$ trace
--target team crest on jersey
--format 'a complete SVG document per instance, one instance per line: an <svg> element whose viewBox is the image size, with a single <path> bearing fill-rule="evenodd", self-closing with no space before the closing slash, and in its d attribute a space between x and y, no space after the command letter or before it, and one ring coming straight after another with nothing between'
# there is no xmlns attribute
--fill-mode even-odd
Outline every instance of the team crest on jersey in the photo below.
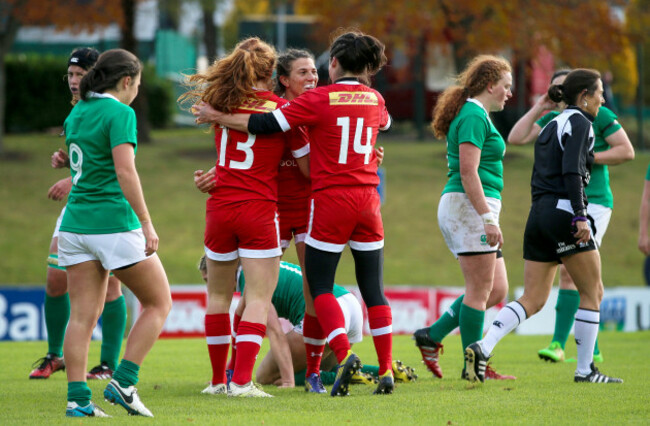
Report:
<svg viewBox="0 0 650 426"><path fill-rule="evenodd" d="M262 113L270 112L274 111L277 107L277 103L273 101L255 98L246 98L242 104L239 108L240 110L257 112Z"/></svg>
<svg viewBox="0 0 650 426"><path fill-rule="evenodd" d="M376 94L372 92L329 92L329 105L378 105L378 99Z"/></svg>

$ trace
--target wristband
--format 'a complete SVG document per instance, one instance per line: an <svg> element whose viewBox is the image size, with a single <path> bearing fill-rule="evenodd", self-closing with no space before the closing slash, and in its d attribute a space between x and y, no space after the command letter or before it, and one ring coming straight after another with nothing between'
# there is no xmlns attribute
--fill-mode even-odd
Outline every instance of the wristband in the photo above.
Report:
<svg viewBox="0 0 650 426"><path fill-rule="evenodd" d="M584 221L584 222L588 221L588 218L584 216L575 216L572 218L571 225L574 226L575 226L577 221Z"/></svg>
<svg viewBox="0 0 650 426"><path fill-rule="evenodd" d="M490 225L497 226L498 228L499 225L493 214L490 212L481 215L482 220L484 225Z"/></svg>
<svg viewBox="0 0 650 426"><path fill-rule="evenodd" d="M586 209L582 208L582 209L575 211L574 212L574 217L587 217L588 214Z"/></svg>

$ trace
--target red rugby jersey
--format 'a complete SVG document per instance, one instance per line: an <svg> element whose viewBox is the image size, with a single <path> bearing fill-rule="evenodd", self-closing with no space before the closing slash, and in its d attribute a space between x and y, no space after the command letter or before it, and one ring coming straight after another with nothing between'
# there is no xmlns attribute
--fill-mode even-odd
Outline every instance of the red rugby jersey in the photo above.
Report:
<svg viewBox="0 0 650 426"><path fill-rule="evenodd" d="M374 148L378 131L389 129L391 122L383 97L376 91L358 82L348 80L310 90L274 111L274 115L284 131L302 126L307 127L311 143L310 148L310 171L313 191L332 186L378 185L377 160Z"/></svg>
<svg viewBox="0 0 650 426"><path fill-rule="evenodd" d="M295 158L303 157L302 152L298 153L293 152L289 149L286 149L282 158L280 165L278 177L278 205L297 205L306 209L308 206L308 200L311 194L311 181L303 175L299 168ZM303 154L306 155L308 151Z"/></svg>
<svg viewBox="0 0 650 426"><path fill-rule="evenodd" d="M216 185L210 192L213 198L226 202L234 202L256 200L264 200L277 201L277 195L278 169L285 149L290 149L297 157L302 152L309 153L309 143L303 130L299 128L287 133L280 133L265 135L253 135L221 127L215 130L215 143L217 152L216 173ZM269 91L259 91L254 98L249 98L233 112L253 114L270 112L288 102Z"/></svg>

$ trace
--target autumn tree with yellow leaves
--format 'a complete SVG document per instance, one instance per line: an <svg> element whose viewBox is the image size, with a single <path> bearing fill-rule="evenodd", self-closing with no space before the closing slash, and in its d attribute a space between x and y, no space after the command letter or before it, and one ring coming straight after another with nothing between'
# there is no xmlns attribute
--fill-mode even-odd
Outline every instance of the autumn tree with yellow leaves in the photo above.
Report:
<svg viewBox="0 0 650 426"><path fill-rule="evenodd" d="M546 1L532 0L513 0L497 2L490 0L429 0L397 2L393 0L349 0L345 2L327 2L320 0L296 0L296 10L302 13L310 13L319 16L321 36L326 38L335 28L351 26L372 34L384 41L388 46L399 48L412 58L427 51L420 44L441 46L450 51L456 70L462 69L468 59L479 53L498 53L509 52L515 64L529 64L536 56L540 47L549 50L559 62L571 67L594 67L602 70L609 69L615 72L618 87L633 91L636 86L635 66L628 33L618 11L629 3L621 0L599 1L565 0Z"/></svg>

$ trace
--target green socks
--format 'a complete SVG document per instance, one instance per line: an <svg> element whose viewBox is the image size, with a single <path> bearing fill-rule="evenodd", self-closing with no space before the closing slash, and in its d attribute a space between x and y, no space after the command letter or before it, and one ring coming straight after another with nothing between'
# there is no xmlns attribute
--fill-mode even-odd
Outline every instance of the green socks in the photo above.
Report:
<svg viewBox="0 0 650 426"><path fill-rule="evenodd" d="M126 327L126 305L124 296L121 296L113 301L105 303L102 318L102 335L101 356L100 360L107 363L109 368L114 371L117 366L123 339Z"/></svg>
<svg viewBox="0 0 650 426"><path fill-rule="evenodd" d="M130 386L134 386L138 381L138 375L140 367L136 364L123 358L118 367L115 371L113 375L113 379L117 381L121 387L126 388Z"/></svg>
<svg viewBox="0 0 650 426"><path fill-rule="evenodd" d="M57 297L50 297L46 293L44 307L46 328L48 335L48 353L53 354L59 357L63 356L63 345L65 332L70 316L70 302L68 293Z"/></svg>
<svg viewBox="0 0 650 426"><path fill-rule="evenodd" d="M334 370L329 372L323 371L320 372L322 383L325 385L333 385L335 381L336 375L336 369ZM303 375L303 382L304 380L304 373Z"/></svg>
<svg viewBox="0 0 650 426"><path fill-rule="evenodd" d="M560 289L558 295L557 303L555 308L556 312L556 319L554 333L552 341L559 342L563 350L565 349L565 345L569 336L580 302L579 292L576 290L572 290Z"/></svg>
<svg viewBox="0 0 650 426"><path fill-rule="evenodd" d="M485 311L478 310L461 303L459 319L459 324L463 349L467 348L471 344L480 340L483 335L483 331Z"/></svg>
<svg viewBox="0 0 650 426"><path fill-rule="evenodd" d="M70 402L76 402L79 406L84 407L90 403L92 395L91 391L88 386L86 382L69 382L68 387L67 400Z"/></svg>
<svg viewBox="0 0 650 426"><path fill-rule="evenodd" d="M459 321L461 306L465 295L463 294L453 302L449 309L445 311L435 323L429 327L429 337L435 342L439 343L450 333L457 327L459 326Z"/></svg>
<svg viewBox="0 0 650 426"><path fill-rule="evenodd" d="M375 377L379 377L379 368L378 366L368 365L363 365L360 371L364 373L370 374Z"/></svg>
<svg viewBox="0 0 650 426"><path fill-rule="evenodd" d="M294 370L294 377L295 385L298 386L304 386L305 384L305 378L306 370L307 369L296 372Z"/></svg>

